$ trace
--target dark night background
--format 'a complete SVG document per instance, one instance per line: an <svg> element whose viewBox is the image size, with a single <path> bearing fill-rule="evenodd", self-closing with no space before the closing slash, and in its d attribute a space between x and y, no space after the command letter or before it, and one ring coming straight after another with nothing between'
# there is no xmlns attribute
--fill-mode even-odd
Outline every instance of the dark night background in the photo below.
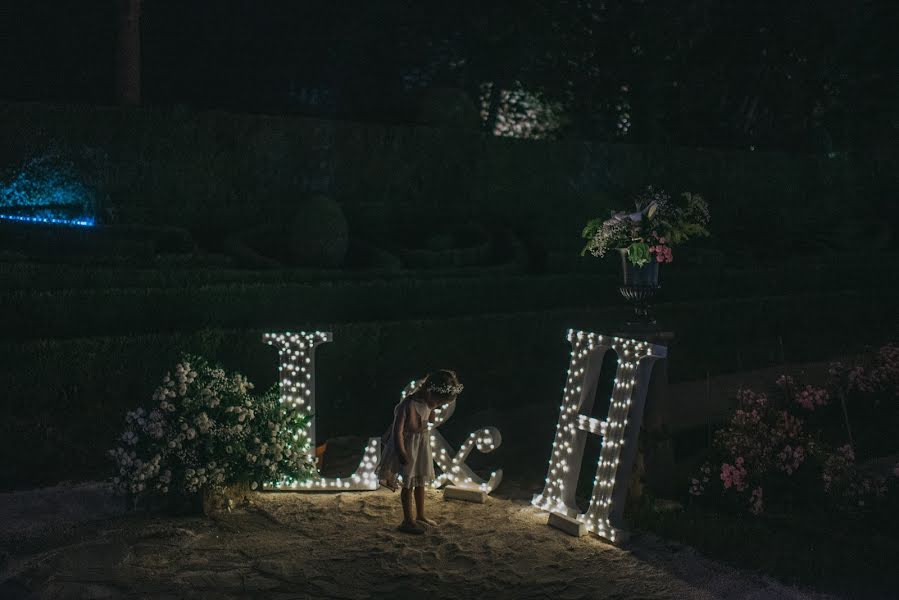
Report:
<svg viewBox="0 0 899 600"><path fill-rule="evenodd" d="M240 112L326 116L365 121L411 123L419 119L416 102L421 92L434 86L460 88L476 99L480 83L518 81L566 103L570 120L561 137L605 140L615 134L608 113L609 96L627 84L633 110L631 142L807 151L869 149L895 143L898 98L895 6L888 0L847 3L830 0L795 2L692 1L688 2L592 2L580 1L509 3L458 2L447 5L408 2L342 3L272 1L185 2L157 0L144 3L142 19L143 99L145 105L227 109ZM116 3L39 1L3 3L0 97L15 100L113 104Z"/></svg>
<svg viewBox="0 0 899 600"><path fill-rule="evenodd" d="M276 382L276 354L261 342L263 332L323 329L335 334L317 353L318 434L340 451L384 430L399 393L410 377L444 365L460 371L467 402L442 430L452 444L488 422L504 433L497 453L472 457L477 468L507 464L507 481L527 492L542 481L570 349L564 335L570 327L609 333L631 317L622 296L619 258L580 256L584 222L626 208L647 185L702 195L711 204L711 237L676 247L674 263L662 265L656 310L661 326L674 334L667 365L669 402L652 408L652 441L669 462L647 462L647 507L658 498L675 499L687 508L670 516L652 508L634 517L639 526L695 546L707 555L817 589L851 591L858 571L870 582L889 571L898 536L895 484L889 505L834 520L829 508L793 495L782 509L753 521L732 507L695 507L685 485L734 411L737 386L770 390L780 372L827 377L829 360L857 358L897 340L899 284L899 5L896 0L644 0L505 2L332 2L293 0L142 0L138 46L123 50L124 15L138 0L5 0L0 9L0 493L104 478L125 411L143 404L182 352L196 353L245 374L263 390ZM867 464L894 462L899 415L895 396L850 410L858 430L877 438ZM89 219L92 227L62 227L14 220L33 212ZM122 74L139 75L139 87L122 85ZM10 551L0 535L0 570ZM878 593L899 583L871 583Z"/></svg>

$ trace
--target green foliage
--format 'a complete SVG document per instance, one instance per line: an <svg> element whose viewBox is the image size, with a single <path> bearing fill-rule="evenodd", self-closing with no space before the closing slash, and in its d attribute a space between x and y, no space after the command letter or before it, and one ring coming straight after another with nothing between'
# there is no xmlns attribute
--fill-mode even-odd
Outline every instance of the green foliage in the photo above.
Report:
<svg viewBox="0 0 899 600"><path fill-rule="evenodd" d="M8 418L0 420L0 454L10 458L0 463L0 486L50 484L66 478L95 478L105 472L104 449L121 425L121 415L156 387L159 375L176 363L181 350L235 366L263 388L277 380L277 354L261 342L262 332L322 327L334 332L335 343L323 345L317 366L319 397L317 427L321 437L382 430L399 391L412 373L425 372L436 364L449 365L464 374L474 402L505 408L555 396L568 352L563 333L573 322L598 331L628 315L615 290L616 277L534 277L518 285L512 280L498 280L527 303L514 304L507 298L497 297L506 307L483 304L490 288L461 288L458 292L472 295L471 304L455 317L433 315L335 323L306 316L302 311L282 314L258 313L241 325L201 329L188 320L150 334L134 332L140 311L119 323L92 322L93 330L56 329L33 329L30 339L0 341L0 377L3 381ZM824 291L821 285L843 283L840 277L804 266L795 273L815 276L801 281L790 271L684 273L676 303L658 305L660 319L678 334L678 351L671 356L669 372L673 381L697 380L710 374L774 366L780 358L778 336L782 336L786 358L791 361L826 360L835 345L850 352L881 337L897 300L896 291L886 287L866 289L865 293ZM781 280L809 291L774 297L738 297L765 289L761 282ZM558 289L582 290L566 309L559 306ZM848 263L846 282L863 284L871 277L864 271L854 273ZM712 297L695 297L714 278L716 288ZM151 303L139 307L149 320L155 310ZM695 328L696 314L703 315L703 328ZM500 353L492 340L506 340ZM369 299L354 287L348 294Z"/></svg>
<svg viewBox="0 0 899 600"><path fill-rule="evenodd" d="M301 203L291 224L289 231L289 246L294 264L304 266L336 268L342 265L347 253L349 236L347 221L339 204L329 197L317 194Z"/></svg>
<svg viewBox="0 0 899 600"><path fill-rule="evenodd" d="M627 249L628 260L637 267L641 267L649 263L652 259L650 254L649 245L644 242L634 242Z"/></svg>
<svg viewBox="0 0 899 600"><path fill-rule="evenodd" d="M595 256L602 257L612 248L627 248L628 261L640 268L653 260L660 262L672 262L671 248L695 237L709 236L707 225L710 217L707 203L699 194L685 193L681 195L683 202L673 203L668 194L650 186L634 200L635 212L628 215L627 211L615 213L608 220L594 219L588 222L582 233L589 241L582 251L582 255L588 251Z"/></svg>
<svg viewBox="0 0 899 600"><path fill-rule="evenodd" d="M176 226L189 231L202 249L219 251L227 236L272 221L289 226L310 181L328 181L329 192L345 211L353 236L379 242L395 223L412 221L427 212L468 220L496 216L506 226L531 235L534 255L545 250L576 255L584 242L571 232L572 221L608 214L608 202L587 199L637 187L646 175L679 189L703 189L708 198L726 199L727 209L716 214L715 239L708 242L727 254L728 260L746 261L859 247L860 238L846 238L844 204L854 205L853 215L876 216L886 233L878 233L877 240L887 240L893 205L884 200L895 195L895 161L881 155L874 164L868 154L832 160L819 156L670 147L576 143L520 142L466 132L280 117L152 109L129 110L107 107L8 104L0 107L0 129L7 133L0 143L0 167L18 168L24 155L42 151L48 139L59 139L70 147L101 147L112 162L97 181L99 196L108 199L102 212L118 224ZM815 198L816 211L803 210L807 197ZM757 243L760 229L766 231L766 244ZM20 252L23 246L11 242L10 247Z"/></svg>
<svg viewBox="0 0 899 600"><path fill-rule="evenodd" d="M706 237L710 235L707 225L709 217L708 206L700 195L686 192L680 196L685 200L682 204L675 207L669 216L661 216L654 222L653 226L663 237L667 238L669 245L678 245L696 237Z"/></svg>
<svg viewBox="0 0 899 600"><path fill-rule="evenodd" d="M117 467L112 481L118 491L136 499L149 495L186 495L209 492L221 492L225 486L248 483L253 490L265 483L309 478L315 466L308 462L309 449L305 433L308 416L281 406L276 388L257 396L250 394L253 387L240 373L228 374L199 357L184 355L173 371L166 374L148 406L129 411L125 418L125 428L119 439L119 445L109 452Z"/></svg>

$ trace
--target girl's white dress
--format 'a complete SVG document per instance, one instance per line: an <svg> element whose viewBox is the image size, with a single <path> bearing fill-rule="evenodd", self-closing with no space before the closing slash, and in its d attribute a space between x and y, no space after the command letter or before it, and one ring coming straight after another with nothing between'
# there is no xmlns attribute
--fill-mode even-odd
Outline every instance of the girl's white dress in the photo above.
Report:
<svg viewBox="0 0 899 600"><path fill-rule="evenodd" d="M429 439L428 422L431 410L425 403L417 400L411 400L411 407L419 415L422 428L420 432L411 431L408 426L404 429L403 436L408 462L404 465L400 464L399 457L393 438L394 427L403 403L399 403L394 409L394 423L382 440L384 450L377 471L380 481L390 488L395 488L398 484L405 488L430 486L436 477Z"/></svg>

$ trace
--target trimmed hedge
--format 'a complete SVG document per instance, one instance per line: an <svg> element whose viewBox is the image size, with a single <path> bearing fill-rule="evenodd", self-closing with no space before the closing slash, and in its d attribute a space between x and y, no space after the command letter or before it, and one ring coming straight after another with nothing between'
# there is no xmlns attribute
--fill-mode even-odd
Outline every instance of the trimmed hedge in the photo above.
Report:
<svg viewBox="0 0 899 600"><path fill-rule="evenodd" d="M619 276L610 266L611 260L598 265L606 269L604 274L574 273L555 275L505 275L414 279L407 277L389 279L300 282L298 272L253 273L249 282L240 282L240 271L159 271L83 269L70 272L30 265L15 266L7 270L6 285L22 284L32 276L36 286L50 283L50 276L57 272L64 280L99 286L94 288L16 290L0 295L0 339L24 339L198 330L205 328L287 328L298 319L320 322L356 322L588 307L621 307L625 303L618 295ZM797 263L757 269L683 268L666 266L662 274L662 301L675 302L782 294L828 293L854 289L889 290L899 278L899 261L871 262L854 258L846 262ZM195 276L199 282L233 278L234 283L192 284ZM141 281L166 283L167 287L139 287ZM119 280L118 287L101 287Z"/></svg>
<svg viewBox="0 0 899 600"><path fill-rule="evenodd" d="M0 343L0 376L5 383L0 430L0 450L7 459L0 463L0 487L53 482L61 478L101 477L105 468L103 450L113 443L125 410L148 402L153 389L182 350L201 354L248 375L261 389L275 382L278 355L261 342L262 329L230 330L213 329L196 332ZM408 377L441 366L459 369L466 384L466 412L487 409L513 410L528 403L559 403L569 352L564 336L569 326L608 332L627 315L624 309L527 312L459 318L328 324L296 319L288 329L317 328L333 330L335 342L321 346L318 355L318 420L320 436L367 433L378 435L388 424L390 411ZM660 319L678 334L670 353L669 372L673 380L697 379L706 375L775 365L783 358L791 362L818 360L858 349L862 343L879 343L896 330L892 314L899 292L849 292L821 295L730 299L659 306ZM504 436L531 436L537 444L550 443L553 423L537 424L534 431L504 431Z"/></svg>
<svg viewBox="0 0 899 600"><path fill-rule="evenodd" d="M256 224L282 222L291 217L307 193L326 191L342 204L352 229L388 238L396 224L435 214L449 219L482 221L493 216L517 230L526 231L545 248L573 253L580 247L579 229L586 220L620 208L627 196L648 184L703 193L712 204L716 245L729 254L781 256L785 254L889 244L895 204L888 201L897 191L895 156L823 156L570 141L524 141L435 128L352 123L297 118L140 108L0 104L0 168L16 168L28 154L43 152L51 142L100 148L112 159L102 178L118 222L182 226L201 238L221 236Z"/></svg>
<svg viewBox="0 0 899 600"><path fill-rule="evenodd" d="M339 282L216 285L176 288L150 288L59 290L38 292L11 292L0 297L3 337L18 339L140 333L163 331L193 331L207 327L288 329L299 320L306 322L351 322L489 313L525 308L535 310L564 306L610 305L618 291L604 279L579 276L556 277L451 278L426 280L410 279Z"/></svg>

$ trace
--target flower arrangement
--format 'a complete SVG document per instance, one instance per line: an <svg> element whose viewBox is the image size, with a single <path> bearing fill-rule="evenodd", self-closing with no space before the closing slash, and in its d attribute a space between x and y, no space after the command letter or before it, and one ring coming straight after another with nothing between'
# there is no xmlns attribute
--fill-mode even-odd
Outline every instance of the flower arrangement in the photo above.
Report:
<svg viewBox="0 0 899 600"><path fill-rule="evenodd" d="M131 496L136 502L143 496L189 495L222 492L226 486L248 483L252 489L284 478L303 479L314 469L308 458L308 442L305 434L308 417L282 407L276 388L258 396L250 395L254 386L238 373L229 374L198 357L184 356L153 394L153 404L148 408L138 408L125 414L125 427L117 447L109 451L117 469L112 481L117 491Z"/></svg>
<svg viewBox="0 0 899 600"><path fill-rule="evenodd" d="M685 242L692 238L710 235L707 228L710 218L708 204L699 194L683 193L677 201L673 201L667 193L650 186L635 199L636 212L614 212L609 219L594 219L588 222L581 235L588 240L581 254L589 252L594 256L602 257L611 249L626 249L628 260L637 267L642 267L654 260L659 263L669 263L673 261L672 247Z"/></svg>
<svg viewBox="0 0 899 600"><path fill-rule="evenodd" d="M823 387L799 383L791 376L780 376L766 394L743 389L737 393L737 406L729 422L716 434L710 458L689 480L689 494L698 500L726 499L739 509L761 514L769 503L798 510L803 501L809 506L822 502L842 511L868 511L899 499L899 464L895 464L889 473L865 467L857 457L876 462L879 457L895 456L897 449L894 433L899 422L899 346L887 345L850 366L833 362L830 367L830 381Z"/></svg>

